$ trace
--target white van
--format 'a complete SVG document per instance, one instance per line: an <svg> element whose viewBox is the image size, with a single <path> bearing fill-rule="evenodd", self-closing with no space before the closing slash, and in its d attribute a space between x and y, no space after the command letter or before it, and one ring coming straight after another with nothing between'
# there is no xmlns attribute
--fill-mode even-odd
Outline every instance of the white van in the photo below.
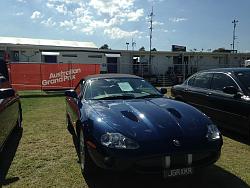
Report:
<svg viewBox="0 0 250 188"><path fill-rule="evenodd" d="M245 60L245 67L250 67L250 58L249 60Z"/></svg>

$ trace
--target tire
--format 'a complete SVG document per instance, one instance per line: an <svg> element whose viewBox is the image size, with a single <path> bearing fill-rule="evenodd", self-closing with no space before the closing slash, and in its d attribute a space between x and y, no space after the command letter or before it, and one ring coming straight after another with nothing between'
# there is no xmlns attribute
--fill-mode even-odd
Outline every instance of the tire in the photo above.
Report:
<svg viewBox="0 0 250 188"><path fill-rule="evenodd" d="M91 158L88 152L88 151L84 137L84 134L83 129L80 129L79 136L79 158L81 169L83 175L96 174L99 172L99 169L95 164Z"/></svg>
<svg viewBox="0 0 250 188"><path fill-rule="evenodd" d="M22 113L20 109L19 110L18 117L16 125L16 129L18 130L22 129Z"/></svg>

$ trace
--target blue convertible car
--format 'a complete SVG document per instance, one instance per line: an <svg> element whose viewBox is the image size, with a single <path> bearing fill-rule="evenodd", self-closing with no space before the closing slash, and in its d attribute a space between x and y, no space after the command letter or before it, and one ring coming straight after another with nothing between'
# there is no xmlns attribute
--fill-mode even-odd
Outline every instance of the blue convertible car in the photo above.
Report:
<svg viewBox="0 0 250 188"><path fill-rule="evenodd" d="M161 172L165 177L169 177L193 174L198 168L210 165L217 161L220 155L222 144L222 138L220 133L217 128L207 116L195 108L184 103L172 100L164 96L166 89L162 89L158 90L142 78L136 76L123 74L104 74L102 75L93 75L81 80L74 90L67 90L65 93L66 96L68 128L69 132L77 138L77 143L81 168L83 173L91 173L96 172L101 169L107 169L123 171L132 169L137 171L154 173Z"/></svg>

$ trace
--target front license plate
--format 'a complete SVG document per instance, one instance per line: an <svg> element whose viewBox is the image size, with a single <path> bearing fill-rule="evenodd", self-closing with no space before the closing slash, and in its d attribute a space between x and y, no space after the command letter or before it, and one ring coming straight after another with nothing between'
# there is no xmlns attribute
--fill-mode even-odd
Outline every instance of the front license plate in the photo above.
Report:
<svg viewBox="0 0 250 188"><path fill-rule="evenodd" d="M193 169L190 167L187 168L174 169L170 169L172 170L166 169L164 170L163 174L165 178L169 177L184 176L188 175L193 174Z"/></svg>

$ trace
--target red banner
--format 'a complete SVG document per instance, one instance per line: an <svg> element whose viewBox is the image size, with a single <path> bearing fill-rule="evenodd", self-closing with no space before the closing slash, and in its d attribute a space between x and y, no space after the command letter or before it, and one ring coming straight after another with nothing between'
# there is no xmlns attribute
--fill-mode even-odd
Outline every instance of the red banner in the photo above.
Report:
<svg viewBox="0 0 250 188"><path fill-rule="evenodd" d="M95 74L99 74L100 70L100 65L96 64L55 64L33 63L9 63L9 70L10 82L15 90L50 90L65 89L74 88L81 79L89 75Z"/></svg>

